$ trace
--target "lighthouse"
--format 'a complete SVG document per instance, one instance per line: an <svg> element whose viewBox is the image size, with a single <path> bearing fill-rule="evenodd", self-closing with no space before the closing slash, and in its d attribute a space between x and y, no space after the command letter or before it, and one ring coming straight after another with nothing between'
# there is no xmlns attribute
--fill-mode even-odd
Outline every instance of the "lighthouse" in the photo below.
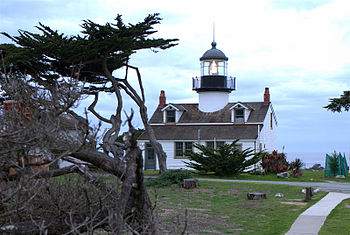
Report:
<svg viewBox="0 0 350 235"><path fill-rule="evenodd" d="M192 89L198 93L199 103L177 103L167 102L166 98L165 91L161 90L159 98L159 103L149 122L157 139L162 146L167 155L167 165L168 169L179 169L188 167L185 163L184 159L189 160L186 152L194 150L194 142L214 149L225 144L230 144L236 141L236 148L244 151L248 149L257 152L262 150L270 152L276 149L276 141L277 119L270 98L269 88L266 87L263 97L260 101L246 102L229 102L229 96L232 91L236 90L235 78L228 76L227 67L228 58L221 50L217 49L217 45L214 39L209 50L205 51L203 55L199 58L200 64L200 76L192 79ZM138 143L143 146L144 152L144 166L146 170L154 170L159 169L157 164L155 152L150 143L150 138L147 132L143 132L138 139ZM180 93L179 98L183 98Z"/></svg>
<svg viewBox="0 0 350 235"><path fill-rule="evenodd" d="M206 51L200 59L200 72L201 76L193 78L193 89L198 93L199 97L199 103L198 107L200 111L205 112L215 112L220 110L228 104L229 100L229 95L235 88L235 78L227 76L227 63L228 59L222 51L216 48L216 43L214 40L211 44L212 48Z"/></svg>

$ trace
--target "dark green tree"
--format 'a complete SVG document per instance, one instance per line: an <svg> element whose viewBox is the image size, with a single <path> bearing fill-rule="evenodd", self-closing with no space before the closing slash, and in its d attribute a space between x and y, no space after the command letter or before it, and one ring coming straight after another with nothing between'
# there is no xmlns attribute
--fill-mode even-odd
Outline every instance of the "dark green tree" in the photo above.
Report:
<svg viewBox="0 0 350 235"><path fill-rule="evenodd" d="M335 112L349 111L350 107L350 91L344 91L344 93L339 97L341 98L331 98L330 100L330 104L324 107L325 108L330 111Z"/></svg>
<svg viewBox="0 0 350 235"><path fill-rule="evenodd" d="M338 171L340 166L339 165L339 159L338 159L340 154L338 154L335 150L333 154L332 152L332 154L329 158L328 165L330 172L330 174L336 176L336 175Z"/></svg>
<svg viewBox="0 0 350 235"><path fill-rule="evenodd" d="M226 144L215 149L199 144L194 144L194 147L199 151L191 151L184 154L189 157L190 162L185 162L186 166L201 172L213 172L217 175L236 175L241 173L248 168L252 166L260 161L263 154L262 152L254 153L254 150L250 149L241 150L237 148L238 139L230 144Z"/></svg>
<svg viewBox="0 0 350 235"><path fill-rule="evenodd" d="M68 36L40 23L37 27L39 33L18 30L18 37L1 33L13 40L15 44L0 44L1 70L0 84L5 93L2 97L9 97L18 101L10 113L18 116L4 120L9 114L0 118L0 178L11 182L5 185L0 184L0 216L1 230L11 229L10 233L25 233L29 231L34 234L44 233L55 234L86 232L90 233L101 227L114 234L121 234L128 230L135 234L156 234L156 229L151 202L143 181L142 160L142 152L137 145L134 129L131 124L132 112L125 122L129 124L129 130L122 143L117 141L122 123L122 113L123 105L122 92L126 93L138 106L140 115L153 147L157 154L161 172L166 171L166 156L148 123L147 110L141 76L138 68L129 64L129 59L132 54L143 49L157 50L169 48L176 45L177 39L152 38L151 35L158 31L153 28L162 20L157 13L146 17L142 22L135 24L124 24L120 15L116 17L115 22L101 25L89 20L83 21L81 34ZM101 121L112 125L101 137L103 152L91 147L91 129L85 119L78 116L72 109L83 95L91 95L95 99L87 109ZM51 164L59 159L68 159L74 165L56 170L42 171L35 173L22 169L30 163L22 164L15 160L11 166L6 158L25 159L32 149L44 149L55 158L31 164L37 166ZM76 172L82 175L90 186L77 187L77 191L72 185L65 185L75 192L69 193L64 198L60 190L51 191L54 181L47 181L47 188L42 184L35 183L41 187L24 187L23 183L31 182L35 179L42 177L48 178ZM104 117L95 110L100 92L108 92L114 94L118 105L110 117ZM86 169L82 168L79 160L119 178L120 186L117 182L113 187L105 184ZM69 113L76 122L75 126L79 132L78 141L69 142L75 135L66 134L61 128L60 115ZM12 194L11 187L27 191L18 191L18 198L11 204L4 200ZM138 79L138 88L133 87L128 80L130 70L136 72ZM125 68L125 77L117 77L112 74L113 70ZM31 111L29 116L18 115L18 111L24 109ZM9 176L8 169L15 169L16 182ZM74 197L84 204L70 203L69 196ZM90 187L101 192L91 194ZM82 206L86 210L78 210Z"/></svg>
<svg viewBox="0 0 350 235"><path fill-rule="evenodd" d="M142 23L124 25L120 14L116 17L116 23L108 23L101 25L88 20L83 20L81 35L67 36L40 23L36 28L42 33L32 33L27 31L19 30L19 36L11 36L6 33L1 33L12 40L17 44L4 44L0 45L3 54L4 72L22 73L30 77L32 81L37 83L54 94L61 88L60 84L66 76L85 83L85 93L95 96L95 101L89 106L89 110L100 120L113 125L113 132L118 136L121 123L121 113L123 105L121 90L125 91L139 107L140 115L153 147L156 151L161 172L166 171L166 155L161 146L157 141L151 127L148 123L147 108L145 104L145 96L140 73L137 67L129 65L129 59L132 54L142 49L166 49L176 45L176 39L156 39L148 37L157 32L152 28L162 20L158 14L153 14L146 17ZM115 115L110 118L101 117L95 110L99 92L109 92L114 93L118 102ZM128 74L130 69L135 70L138 77L140 93L128 82ZM119 78L112 75L112 71L126 67L125 77Z"/></svg>

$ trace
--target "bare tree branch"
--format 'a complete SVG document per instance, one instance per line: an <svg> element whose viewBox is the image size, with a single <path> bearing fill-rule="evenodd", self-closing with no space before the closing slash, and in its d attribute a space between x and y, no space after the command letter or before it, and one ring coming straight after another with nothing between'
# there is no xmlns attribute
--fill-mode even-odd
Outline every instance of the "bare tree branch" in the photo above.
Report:
<svg viewBox="0 0 350 235"><path fill-rule="evenodd" d="M97 92L93 94L94 96L94 100L90 105L88 108L88 110L92 113L100 120L107 123L112 124L111 120L105 118L100 115L95 111L95 107L98 101L98 96L99 92L98 94Z"/></svg>

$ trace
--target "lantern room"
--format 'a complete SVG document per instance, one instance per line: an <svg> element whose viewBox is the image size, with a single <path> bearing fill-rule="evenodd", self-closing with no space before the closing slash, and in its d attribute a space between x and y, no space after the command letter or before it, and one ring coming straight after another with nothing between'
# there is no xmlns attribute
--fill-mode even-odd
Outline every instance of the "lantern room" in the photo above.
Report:
<svg viewBox="0 0 350 235"><path fill-rule="evenodd" d="M201 76L227 76L227 62L228 58L225 55L221 50L216 49L216 42L212 42L212 48L204 53L202 57L200 58L201 64Z"/></svg>
<svg viewBox="0 0 350 235"><path fill-rule="evenodd" d="M201 76L193 78L193 90L198 92L209 91L213 91L230 92L235 89L235 78L228 77L227 70L227 63L228 59L222 51L216 48L216 43L214 40L211 44L212 48L206 51L200 59L201 69Z"/></svg>

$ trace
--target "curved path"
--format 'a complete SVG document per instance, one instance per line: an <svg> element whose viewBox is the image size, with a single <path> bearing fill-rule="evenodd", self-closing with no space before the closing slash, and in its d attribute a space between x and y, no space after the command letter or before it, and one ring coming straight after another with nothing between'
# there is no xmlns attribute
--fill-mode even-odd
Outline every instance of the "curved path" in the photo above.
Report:
<svg viewBox="0 0 350 235"><path fill-rule="evenodd" d="M290 229L285 235L307 235L305 234L312 235L317 235L319 231L323 225L327 217L332 210L341 202L345 199L350 198L350 194L339 193L335 192L330 192L323 198L311 207L302 213L293 224Z"/></svg>
<svg viewBox="0 0 350 235"><path fill-rule="evenodd" d="M335 192L346 193L350 194L350 183L327 182L299 182L279 181L265 181L243 180L239 180L219 179L199 178L197 179L199 180L212 181L233 182L245 182L256 183L275 184L290 185L303 187L307 187L318 188L321 190L329 192Z"/></svg>
<svg viewBox="0 0 350 235"><path fill-rule="evenodd" d="M265 183L268 184L276 184L291 185L305 187L309 187L318 188L321 190L329 192L326 196L305 211L301 214L299 216L293 224L290 229L285 235L317 235L319 231L323 225L326 219L329 214L339 203L345 199L350 198L350 183L346 183L330 182L326 183L320 182L297 182L275 181L263 181L241 180L230 180L214 179L202 178L198 180L214 181L235 182Z"/></svg>

